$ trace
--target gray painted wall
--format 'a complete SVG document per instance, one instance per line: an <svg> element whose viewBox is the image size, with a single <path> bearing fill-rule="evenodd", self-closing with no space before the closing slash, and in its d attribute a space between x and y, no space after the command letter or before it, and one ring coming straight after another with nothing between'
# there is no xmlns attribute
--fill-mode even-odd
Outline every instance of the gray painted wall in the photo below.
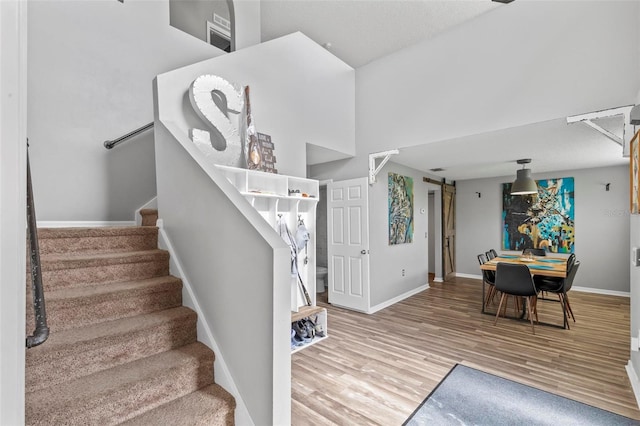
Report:
<svg viewBox="0 0 640 426"><path fill-rule="evenodd" d="M110 151L103 147L103 140L116 138L153 120L152 80L157 74L222 54L220 50L170 26L168 0L119 2L107 0L86 2L28 1L28 134L30 142L34 190L39 221L99 221L132 220L134 211L156 195L153 132L148 132ZM259 20L250 25L241 18L237 20L245 32L259 32ZM259 8L258 2L243 2L241 15L245 14L255 19L249 7Z"/></svg>
<svg viewBox="0 0 640 426"><path fill-rule="evenodd" d="M327 189L326 185L319 187L319 199L316 210L316 233L317 237L316 246L316 266L320 266L327 267L328 263L327 230L327 201L326 199Z"/></svg>
<svg viewBox="0 0 640 426"><path fill-rule="evenodd" d="M231 20L229 6L226 0L169 0L170 14L170 24L175 27L205 42L207 41L207 21L213 22L214 13L227 20Z"/></svg>
<svg viewBox="0 0 640 426"><path fill-rule="evenodd" d="M532 175L536 179L575 177L575 252L577 259L581 261L581 267L573 286L629 293L629 199L629 185L628 166L602 168L564 171ZM514 166L514 176L456 182L456 230L457 240L456 251L457 273L481 276L476 255L493 248L501 252L501 213L502 209L501 184L513 181L515 174ZM605 190L604 183L611 183L609 192ZM535 161L531 167L535 173ZM475 192L481 192L481 199Z"/></svg>
<svg viewBox="0 0 640 426"><path fill-rule="evenodd" d="M389 161L378 174L377 182L369 187L369 230L370 252L370 304L374 307L416 289L428 282L428 247L425 235L427 231L427 202L428 188L423 179L424 173ZM414 181L414 238L412 243L389 246L388 241L388 185L387 180L389 171L412 177ZM366 176L368 168L368 162L362 167L353 167L354 160L342 160L334 162L310 167L311 178L318 179L332 178L337 181ZM425 208L425 214L420 213L421 208ZM405 276L400 272L405 268Z"/></svg>

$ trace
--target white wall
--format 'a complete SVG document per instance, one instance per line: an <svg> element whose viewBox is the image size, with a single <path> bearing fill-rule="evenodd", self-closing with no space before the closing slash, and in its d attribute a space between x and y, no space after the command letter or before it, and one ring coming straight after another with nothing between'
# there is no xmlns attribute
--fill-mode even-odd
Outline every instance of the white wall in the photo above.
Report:
<svg viewBox="0 0 640 426"><path fill-rule="evenodd" d="M573 286L614 292L629 293L629 287L629 183L628 166L564 171L532 175L534 179L545 179L567 177L574 177L575 191L575 255L582 264ZM502 205L502 183L512 182L515 177L515 168L513 176L497 178L460 181L456 182L456 251L457 273L481 276L476 255L493 248L500 252L502 233L501 219ZM605 183L610 183L610 191L605 191ZM481 193L481 198L477 197L476 191Z"/></svg>
<svg viewBox="0 0 640 426"><path fill-rule="evenodd" d="M630 322L630 338L638 338L640 333L640 267L636 267L632 265L629 267L630 273L630 293L631 297ZM640 348L637 347L630 352L630 364L635 376L631 375L630 378L634 387L634 392L637 400L640 406L640 383L637 378L640 377ZM635 214L630 216L630 248L640 248L640 215Z"/></svg>
<svg viewBox="0 0 640 426"><path fill-rule="evenodd" d="M637 43L639 2L611 1L516 1L506 6L497 8L435 38L399 51L358 69L356 74L357 92L357 153L373 152L416 145L486 132L620 106L633 104L640 82L637 77L639 62ZM605 51L615 64L602 58Z"/></svg>
<svg viewBox="0 0 640 426"><path fill-rule="evenodd" d="M188 100L189 85L199 76L205 74L215 74L238 86L250 85L251 91L251 110L256 131L270 135L275 146L276 166L280 174L302 177L306 177L306 143L332 148L354 146L355 123L354 100L354 70L300 32L290 35L163 74L159 77L171 79L174 83L167 85L166 100L161 106L161 116L171 118L187 135L190 128L202 128L202 122L195 113Z"/></svg>
<svg viewBox="0 0 640 426"><path fill-rule="evenodd" d="M25 306L26 236L26 128L26 44L27 40L26 25L26 2L4 1L0 4L0 157L2 163L0 169L0 339L2 343L0 350L0 425L24 425L25 355Z"/></svg>
<svg viewBox="0 0 640 426"><path fill-rule="evenodd" d="M157 74L198 61L220 55L222 51L170 26L168 0L127 0L123 3L114 0L74 1L35 1L28 1L29 27L28 114L35 196L40 220L51 221L78 220L132 220L134 210L155 196L155 171L152 132L148 132L109 151L103 147L103 141L119 137L153 120L152 81ZM240 7L237 30L239 38L249 41L259 39L259 2L244 1Z"/></svg>

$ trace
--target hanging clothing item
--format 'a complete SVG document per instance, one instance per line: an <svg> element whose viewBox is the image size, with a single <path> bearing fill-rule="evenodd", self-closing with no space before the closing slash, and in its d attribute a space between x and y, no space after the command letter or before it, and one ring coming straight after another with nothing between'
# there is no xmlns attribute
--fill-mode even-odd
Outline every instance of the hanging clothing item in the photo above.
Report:
<svg viewBox="0 0 640 426"><path fill-rule="evenodd" d="M299 251L306 247L307 243L310 239L310 234L305 225L303 221L299 221L299 222L296 234L296 243L298 251Z"/></svg>
<svg viewBox="0 0 640 426"><path fill-rule="evenodd" d="M286 220L281 216L279 216L277 222L276 227L279 234L283 239L290 249L291 255L291 274L293 278L298 276L297 262L298 252L296 241L290 231L286 223Z"/></svg>
<svg viewBox="0 0 640 426"><path fill-rule="evenodd" d="M311 300L298 269L298 248L296 240L290 231L286 223L286 220L281 216L279 216L276 226L276 230L290 248L291 256L291 274L292 278L296 278L303 296L308 306L311 306Z"/></svg>

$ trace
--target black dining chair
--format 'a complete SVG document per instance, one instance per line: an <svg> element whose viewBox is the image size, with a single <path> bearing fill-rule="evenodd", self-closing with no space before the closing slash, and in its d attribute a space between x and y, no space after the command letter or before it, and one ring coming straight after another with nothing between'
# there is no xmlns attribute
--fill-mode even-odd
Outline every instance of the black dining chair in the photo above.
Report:
<svg viewBox="0 0 640 426"><path fill-rule="evenodd" d="M561 278L538 276L533 278L538 292L543 292L556 293L562 306L563 312L563 327L570 328L568 320L569 315L575 323L575 317L570 305L567 293L571 288L581 262L575 260L575 255L571 254L567 260L567 271L566 278Z"/></svg>
<svg viewBox="0 0 640 426"><path fill-rule="evenodd" d="M495 285L496 290L502 292L498 309L494 323L496 325L504 301L507 296L515 296L516 300L519 298L525 298L527 311L531 324L533 335L535 331L533 320L534 314L536 317L536 322L538 322L536 301L537 293L528 265L499 262L497 265ZM505 313L506 311L506 303L505 305Z"/></svg>
<svg viewBox="0 0 640 426"><path fill-rule="evenodd" d="M483 281L488 287L483 303L485 308L487 307L490 301L494 298L496 294L495 285L495 272L493 271L482 270ZM488 260L487 254L479 254L477 257L480 265L485 264Z"/></svg>
<svg viewBox="0 0 640 426"><path fill-rule="evenodd" d="M546 250L542 248L525 248L522 253L523 255L530 254L534 255L535 256L546 256Z"/></svg>
<svg viewBox="0 0 640 426"><path fill-rule="evenodd" d="M494 249L490 249L490 250L486 252L487 257L490 261L491 260L497 257L497 253Z"/></svg>

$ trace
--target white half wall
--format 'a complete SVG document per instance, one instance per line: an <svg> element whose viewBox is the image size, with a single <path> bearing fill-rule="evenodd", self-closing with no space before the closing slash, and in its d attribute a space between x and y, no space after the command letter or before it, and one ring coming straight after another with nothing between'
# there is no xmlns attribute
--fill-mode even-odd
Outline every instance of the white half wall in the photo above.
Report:
<svg viewBox="0 0 640 426"><path fill-rule="evenodd" d="M629 293L629 172L626 166L564 171L541 174L532 173L534 179L573 177L575 186L575 254L581 266L573 286ZM486 179L456 181L456 255L457 273L480 275L477 256L492 248L501 253L502 231L502 183L511 182L515 179L515 168L514 176ZM605 191L605 183L610 183L610 191ZM481 192L480 199L475 192Z"/></svg>
<svg viewBox="0 0 640 426"><path fill-rule="evenodd" d="M291 390L290 346L290 252L288 246L237 190L180 131L174 123L156 121L156 151L158 190L158 208L162 214L163 228L180 258L182 269L190 284L191 289L231 376L255 425L290 424ZM162 84L158 85L159 98L162 99Z"/></svg>
<svg viewBox="0 0 640 426"><path fill-rule="evenodd" d="M0 101L0 284L0 396L0 425L24 425L25 383L25 303L26 239L26 139L27 135L26 114L27 87L26 80L27 7L25 1L1 1L0 7Z"/></svg>
<svg viewBox="0 0 640 426"><path fill-rule="evenodd" d="M257 131L270 135L275 146L276 168L280 174L302 177L306 177L306 143L355 154L355 71L322 47L301 33L294 33L287 36L178 69L158 76L166 88L165 102L160 105L160 117L172 119L188 136L190 128L205 128L191 106L188 95L189 86L199 75L212 74L223 78L239 87L249 85L252 117Z"/></svg>

